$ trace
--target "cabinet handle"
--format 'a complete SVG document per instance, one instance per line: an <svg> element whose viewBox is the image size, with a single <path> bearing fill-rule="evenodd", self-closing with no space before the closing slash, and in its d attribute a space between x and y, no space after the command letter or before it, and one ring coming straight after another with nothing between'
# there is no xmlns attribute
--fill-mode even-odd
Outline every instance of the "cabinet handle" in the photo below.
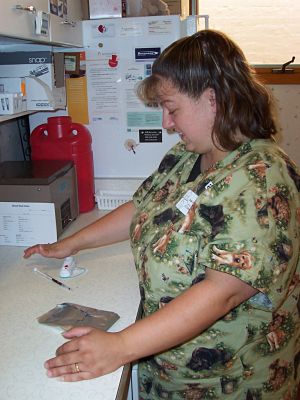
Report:
<svg viewBox="0 0 300 400"><path fill-rule="evenodd" d="M36 9L35 7L31 5L29 6L25 6L25 7L21 5L17 5L16 4L15 9L19 10L26 11L30 12L34 14L36 13Z"/></svg>
<svg viewBox="0 0 300 400"><path fill-rule="evenodd" d="M70 25L68 26L74 27L76 26L76 22L72 21L64 20L60 23L64 25Z"/></svg>

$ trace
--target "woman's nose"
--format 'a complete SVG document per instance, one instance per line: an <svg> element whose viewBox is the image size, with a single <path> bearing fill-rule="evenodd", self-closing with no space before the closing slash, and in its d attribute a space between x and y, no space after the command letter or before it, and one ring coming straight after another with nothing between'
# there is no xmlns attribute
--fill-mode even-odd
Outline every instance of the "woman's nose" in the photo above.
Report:
<svg viewBox="0 0 300 400"><path fill-rule="evenodd" d="M162 125L164 129L170 129L174 128L175 125L173 120L168 111L163 111L163 114Z"/></svg>

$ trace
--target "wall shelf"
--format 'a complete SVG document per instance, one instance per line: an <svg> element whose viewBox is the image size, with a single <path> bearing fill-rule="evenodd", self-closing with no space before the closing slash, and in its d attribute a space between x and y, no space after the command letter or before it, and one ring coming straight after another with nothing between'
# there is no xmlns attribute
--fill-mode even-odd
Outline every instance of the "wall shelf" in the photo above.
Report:
<svg viewBox="0 0 300 400"><path fill-rule="evenodd" d="M8 115L0 115L0 123L9 120L16 119L16 118L32 114L36 112L37 111L25 111L20 113Z"/></svg>

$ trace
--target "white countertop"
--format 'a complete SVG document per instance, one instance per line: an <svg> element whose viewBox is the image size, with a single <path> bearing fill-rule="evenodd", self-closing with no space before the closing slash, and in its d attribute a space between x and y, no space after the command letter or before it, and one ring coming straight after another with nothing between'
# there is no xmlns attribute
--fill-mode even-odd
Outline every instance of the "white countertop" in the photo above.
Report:
<svg viewBox="0 0 300 400"><path fill-rule="evenodd" d="M105 376L91 380L72 383L66 383L47 377L43 364L45 360L54 356L56 348L65 341L58 330L38 323L37 318L60 303L69 302L116 312L121 318L112 326L111 331L119 330L135 322L139 304L139 289L133 261L128 241L120 244L81 252L74 257L78 265L88 268L88 273L78 277L62 280L74 290L69 291L33 272L33 267L46 268L50 275L59 279L59 271L63 260L43 258L37 254L26 260L22 258L24 247L0 246L0 313L1 317L0 338L1 349L0 364L0 400L52 400L56 399L67 400L112 400L116 398L123 368ZM101 211L96 210L80 215L64 233L69 234L101 216Z"/></svg>

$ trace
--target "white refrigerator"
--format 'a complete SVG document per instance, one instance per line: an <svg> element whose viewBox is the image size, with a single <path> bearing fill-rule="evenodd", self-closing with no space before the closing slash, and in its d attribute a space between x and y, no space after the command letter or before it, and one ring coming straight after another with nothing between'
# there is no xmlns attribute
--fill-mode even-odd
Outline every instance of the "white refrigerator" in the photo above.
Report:
<svg viewBox="0 0 300 400"><path fill-rule="evenodd" d="M92 133L95 177L100 178L143 178L148 176L158 165L163 156L179 139L178 134L168 134L162 127L162 110L146 107L140 102L135 93L136 84L151 74L151 69L153 62L163 49L178 38L194 33L197 28L198 17L192 16L184 20L178 15L166 16L117 18L83 21L84 48L85 52L88 99L89 121L88 129Z"/></svg>

